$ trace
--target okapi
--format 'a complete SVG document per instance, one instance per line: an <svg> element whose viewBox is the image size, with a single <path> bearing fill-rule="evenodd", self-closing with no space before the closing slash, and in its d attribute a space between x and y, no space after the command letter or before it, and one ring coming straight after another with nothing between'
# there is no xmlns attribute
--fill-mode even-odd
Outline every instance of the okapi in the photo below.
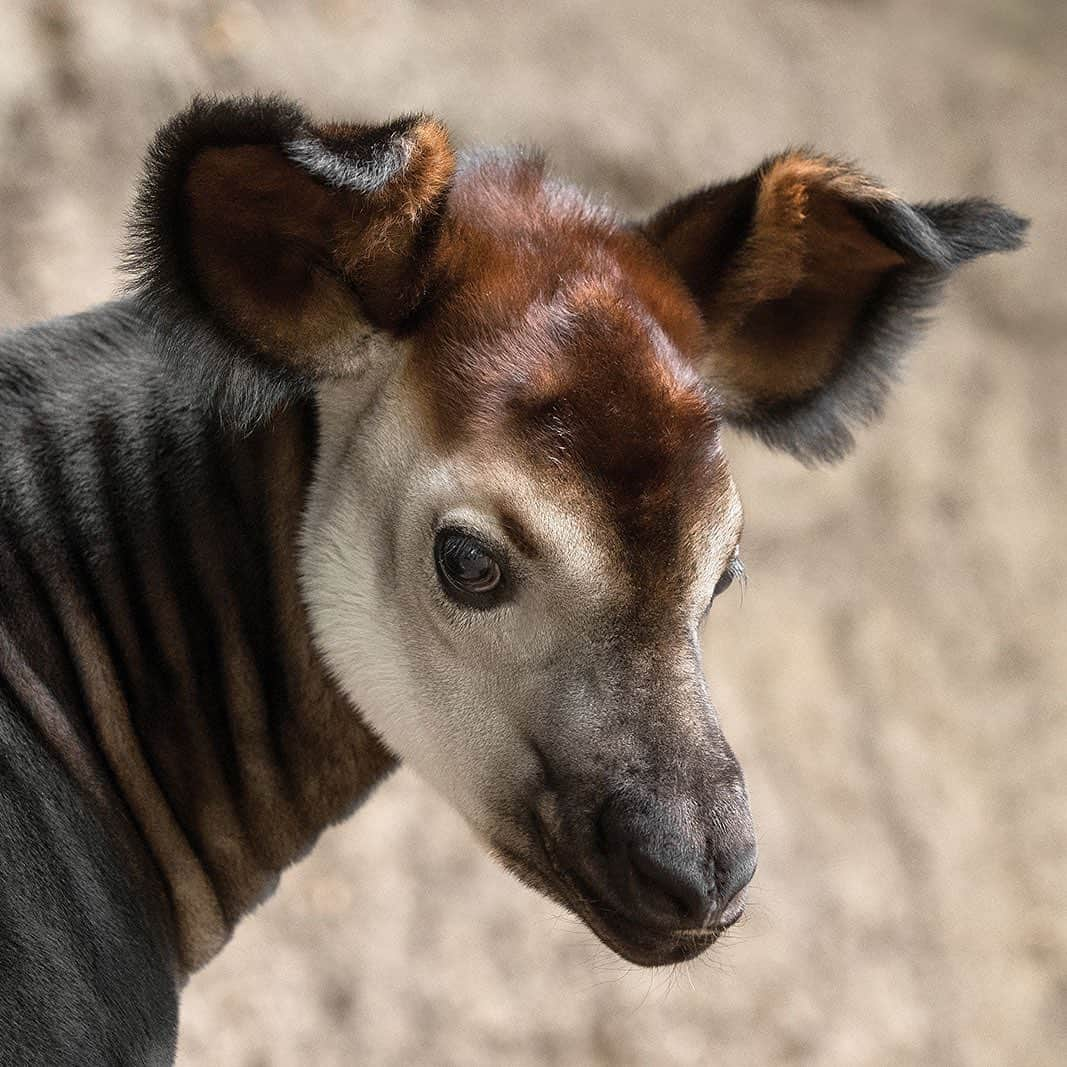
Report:
<svg viewBox="0 0 1067 1067"><path fill-rule="evenodd" d="M757 855L743 776L707 696L698 633L712 602L740 572L741 505L719 438L729 424L809 462L837 460L850 450L853 430L879 414L902 352L951 271L976 255L1019 247L1026 222L986 199L909 205L846 163L807 151L785 151L742 178L702 189L633 224L547 172L539 154L519 149L455 155L442 124L420 115L377 126L313 122L291 102L260 97L195 101L154 139L132 221L129 294L103 307L6 333L0 341L0 1053L3 1064L170 1063L174 1056L178 992L293 862L403 760L446 796L493 854L525 882L573 911L617 954L646 966L697 956L742 914Z"/></svg>

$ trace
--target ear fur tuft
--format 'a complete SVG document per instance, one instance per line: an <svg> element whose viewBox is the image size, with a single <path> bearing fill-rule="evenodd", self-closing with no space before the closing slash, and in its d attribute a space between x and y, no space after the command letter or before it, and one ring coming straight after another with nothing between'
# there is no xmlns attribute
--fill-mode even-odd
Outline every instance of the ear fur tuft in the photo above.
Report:
<svg viewBox="0 0 1067 1067"><path fill-rule="evenodd" d="M315 126L296 104L275 95L228 98L201 97L162 127L147 152L143 182L131 215L125 267L140 308L157 327L166 360L197 378L200 389L230 421L247 426L263 419L287 398L309 393L318 378L359 371L359 353L375 330L401 331L427 292L432 253L455 167L446 129L432 118L411 114L379 127L344 123Z"/></svg>
<svg viewBox="0 0 1067 1067"><path fill-rule="evenodd" d="M980 199L910 205L846 163L802 149L769 158L748 177L704 189L667 207L646 224L645 231L678 270L703 311L711 344L700 368L722 398L732 423L807 463L838 461L854 447L853 430L878 418L905 351L913 342L952 271L977 255L1020 248L1028 222L991 201Z"/></svg>

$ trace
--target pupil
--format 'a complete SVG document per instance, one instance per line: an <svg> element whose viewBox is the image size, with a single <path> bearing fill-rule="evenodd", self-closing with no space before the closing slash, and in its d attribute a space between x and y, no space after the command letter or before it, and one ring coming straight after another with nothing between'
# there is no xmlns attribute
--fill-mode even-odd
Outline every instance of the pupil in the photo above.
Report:
<svg viewBox="0 0 1067 1067"><path fill-rule="evenodd" d="M453 566L455 576L462 581L469 583L476 583L486 578L491 570L491 560L475 546L468 542L460 545L454 555Z"/></svg>
<svg viewBox="0 0 1067 1067"><path fill-rule="evenodd" d="M438 566L443 578L456 589L480 595L491 592L499 586L502 578L500 568L494 558L480 542L470 536L456 532L443 535L438 542Z"/></svg>
<svg viewBox="0 0 1067 1067"><path fill-rule="evenodd" d="M445 593L454 600L471 608L483 609L495 606L503 597L508 587L502 567L489 547L478 538L462 530L447 529L438 532L434 544L434 559L438 579Z"/></svg>

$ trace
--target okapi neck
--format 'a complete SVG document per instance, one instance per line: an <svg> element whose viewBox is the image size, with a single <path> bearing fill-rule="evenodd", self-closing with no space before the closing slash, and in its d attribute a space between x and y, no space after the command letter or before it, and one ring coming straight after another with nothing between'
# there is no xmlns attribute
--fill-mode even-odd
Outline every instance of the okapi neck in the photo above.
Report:
<svg viewBox="0 0 1067 1067"><path fill-rule="evenodd" d="M25 595L14 646L38 696L39 732L82 784L140 884L159 883L159 910L171 926L179 978L205 964L226 942L239 918L274 889L281 871L310 848L323 829L348 814L395 762L328 677L312 642L298 583L298 538L316 447L316 417L310 401L290 408L253 433L229 432L211 414L156 398L154 417L131 420L114 410L99 417L81 455L56 454L50 474L50 532L17 557L4 588ZM96 471L99 480L86 488L87 471Z"/></svg>
<svg viewBox="0 0 1067 1067"><path fill-rule="evenodd" d="M330 679L313 644L298 581L298 540L315 457L317 422L312 401L289 408L252 435L218 433L221 483L197 511L200 521L190 525L189 547L202 597L203 622L213 633L207 661L189 665L190 690L177 709L183 723L178 731L151 731L147 737L155 765L172 767L168 800L191 856L156 845L155 858L167 879L185 971L199 967L223 946L240 917L273 890L283 869L308 851L324 829L346 816L388 772L395 762ZM212 681L210 702L193 698L199 683L194 676Z"/></svg>

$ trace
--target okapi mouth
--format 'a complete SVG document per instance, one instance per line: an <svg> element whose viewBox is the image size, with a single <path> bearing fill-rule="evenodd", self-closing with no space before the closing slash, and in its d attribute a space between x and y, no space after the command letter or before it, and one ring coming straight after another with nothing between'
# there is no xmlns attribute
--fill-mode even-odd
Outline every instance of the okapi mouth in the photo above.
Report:
<svg viewBox="0 0 1067 1067"><path fill-rule="evenodd" d="M491 850L507 870L527 885L556 902L581 919L600 941L623 959L640 966L651 967L678 964L695 958L714 944L726 930L742 917L743 907L714 925L693 929L679 928L672 930L657 928L630 918L608 900L576 869L560 860L551 844L551 839L537 814L532 810L522 836L524 846L521 850L496 843L491 844Z"/></svg>

